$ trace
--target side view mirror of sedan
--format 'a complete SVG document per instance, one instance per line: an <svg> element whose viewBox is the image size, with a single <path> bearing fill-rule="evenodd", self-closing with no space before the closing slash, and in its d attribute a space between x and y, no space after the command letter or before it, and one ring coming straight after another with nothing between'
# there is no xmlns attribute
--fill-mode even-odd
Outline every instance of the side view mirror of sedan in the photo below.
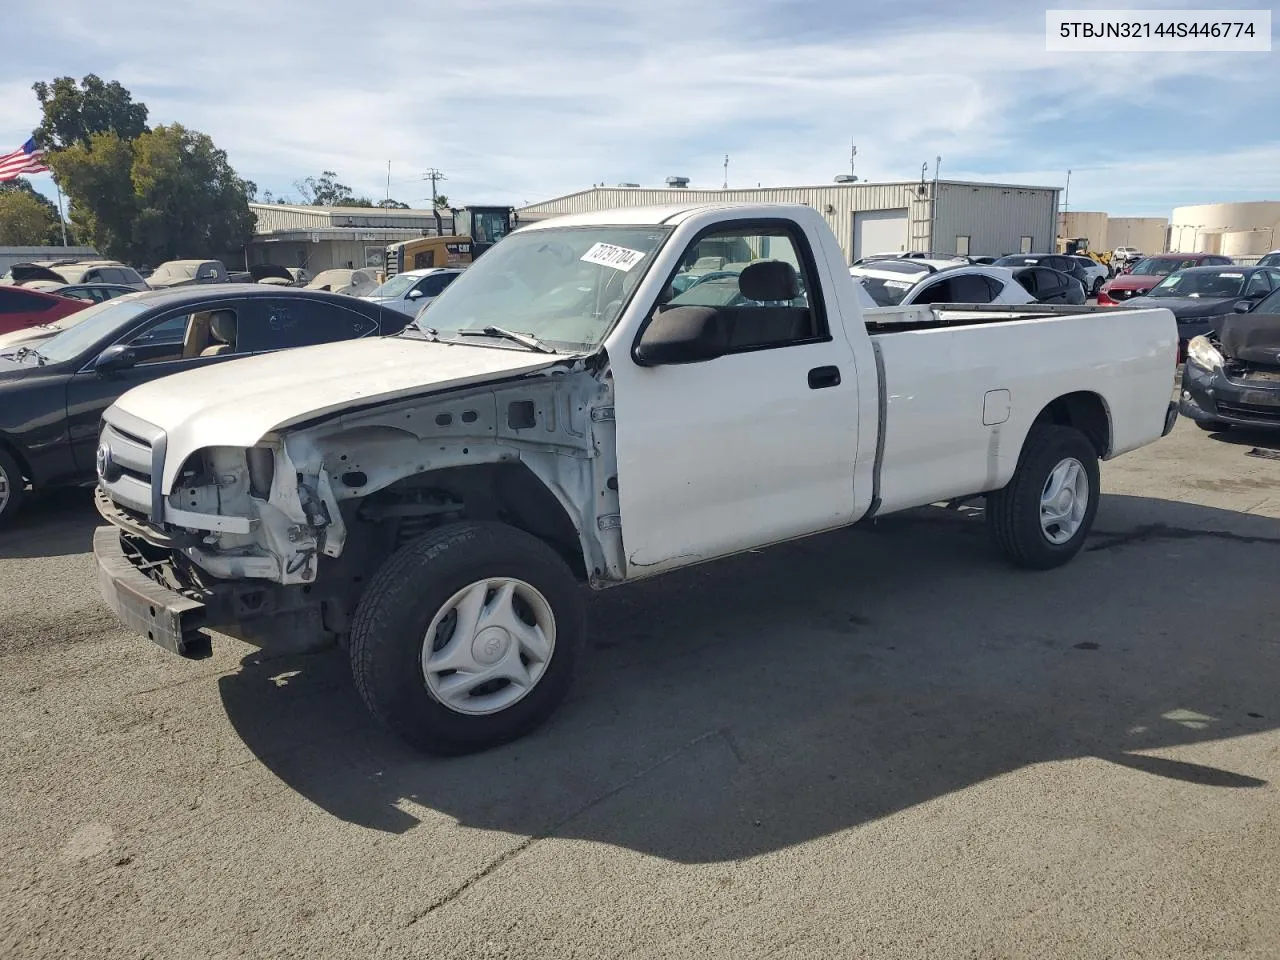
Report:
<svg viewBox="0 0 1280 960"><path fill-rule="evenodd" d="M1248 313L1256 306L1258 301L1254 300L1240 300L1235 303L1233 309L1235 313Z"/></svg>
<svg viewBox="0 0 1280 960"><path fill-rule="evenodd" d="M417 289L413 289L408 295L408 299L414 300L422 298L424 295L422 291Z"/></svg>
<svg viewBox="0 0 1280 960"><path fill-rule="evenodd" d="M136 351L126 344L115 344L105 349L98 357L94 364L94 370L100 376L127 369L135 366L138 360Z"/></svg>

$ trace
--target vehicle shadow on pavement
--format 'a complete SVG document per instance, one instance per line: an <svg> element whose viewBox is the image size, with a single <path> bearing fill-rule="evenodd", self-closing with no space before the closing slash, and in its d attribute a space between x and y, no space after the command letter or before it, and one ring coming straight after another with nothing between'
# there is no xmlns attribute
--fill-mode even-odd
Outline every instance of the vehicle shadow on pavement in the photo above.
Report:
<svg viewBox="0 0 1280 960"><path fill-rule="evenodd" d="M979 511L922 510L600 594L590 604L592 649L572 699L540 732L506 747L462 759L422 758L381 732L359 703L341 653L245 660L242 671L219 680L227 714L248 747L281 780L335 817L382 831L402 832L439 813L473 827L522 836L590 839L681 862L719 862L757 855L852 827L1038 763L1100 757L1140 776L1168 778L1209 790L1265 786L1251 771L1207 767L1169 749L1275 729L1280 718L1280 595L1243 595L1239 586L1280 563L1280 521L1166 501L1106 496L1089 549L1067 568L1038 574L1008 568L988 547Z"/></svg>
<svg viewBox="0 0 1280 960"><path fill-rule="evenodd" d="M1255 430L1239 427L1233 427L1229 429L1210 433L1210 438L1219 442L1273 452L1280 451L1280 431L1274 430Z"/></svg>
<svg viewBox="0 0 1280 960"><path fill-rule="evenodd" d="M28 495L17 516L0 530L0 559L63 556L86 553L91 550L93 530L102 523L94 506L92 490L87 488L57 488Z"/></svg>

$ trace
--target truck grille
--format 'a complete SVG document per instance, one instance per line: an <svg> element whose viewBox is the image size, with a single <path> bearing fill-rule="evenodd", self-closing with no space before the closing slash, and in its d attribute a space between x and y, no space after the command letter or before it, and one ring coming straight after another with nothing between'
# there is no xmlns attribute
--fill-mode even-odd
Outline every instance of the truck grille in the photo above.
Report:
<svg viewBox="0 0 1280 960"><path fill-rule="evenodd" d="M108 411L100 436L97 457L98 481L105 494L121 508L148 518L152 518L155 502L152 479L163 463L165 435L162 430L116 411Z"/></svg>

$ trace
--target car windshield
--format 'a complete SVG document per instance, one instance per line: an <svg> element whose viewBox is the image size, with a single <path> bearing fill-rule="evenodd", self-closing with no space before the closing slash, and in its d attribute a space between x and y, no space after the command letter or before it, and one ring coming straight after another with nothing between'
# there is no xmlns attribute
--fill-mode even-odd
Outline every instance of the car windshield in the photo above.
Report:
<svg viewBox="0 0 1280 960"><path fill-rule="evenodd" d="M889 278L855 275L853 279L860 281L877 305L883 307L899 305L915 285L915 281L908 279L893 279Z"/></svg>
<svg viewBox="0 0 1280 960"><path fill-rule="evenodd" d="M1011 255L998 258L995 260L994 265L1001 266L1018 266L1035 265L1039 263L1042 258L1034 255Z"/></svg>
<svg viewBox="0 0 1280 960"><path fill-rule="evenodd" d="M489 250L447 287L413 325L424 331L432 329L444 338L461 331L497 327L574 350L600 344L671 230L657 226L593 226L537 229L513 233Z"/></svg>
<svg viewBox="0 0 1280 960"><path fill-rule="evenodd" d="M1246 281L1246 274L1239 270L1228 270L1218 271L1180 271L1168 276L1150 290L1148 296L1154 297L1231 298L1240 296Z"/></svg>
<svg viewBox="0 0 1280 960"><path fill-rule="evenodd" d="M379 298L397 298L402 296L423 278L418 276L398 274L371 291L367 296Z"/></svg>
<svg viewBox="0 0 1280 960"><path fill-rule="evenodd" d="M1159 258L1153 257L1144 259L1138 262L1131 271L1132 275L1145 276L1167 276L1179 270L1195 266L1195 261L1179 258Z"/></svg>
<svg viewBox="0 0 1280 960"><path fill-rule="evenodd" d="M1280 266L1280 252L1272 252L1262 257L1258 262L1257 266Z"/></svg>
<svg viewBox="0 0 1280 960"><path fill-rule="evenodd" d="M37 346L37 352L50 363L63 362L77 357L102 339L123 328L150 308L151 304L130 299L112 299L86 308L74 315L74 323ZM58 322L64 325L72 318L67 318Z"/></svg>

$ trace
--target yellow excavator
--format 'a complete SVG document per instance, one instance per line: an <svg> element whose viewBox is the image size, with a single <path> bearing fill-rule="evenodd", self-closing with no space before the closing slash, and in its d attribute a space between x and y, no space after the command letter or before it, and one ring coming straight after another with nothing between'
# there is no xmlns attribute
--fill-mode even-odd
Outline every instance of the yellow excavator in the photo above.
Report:
<svg viewBox="0 0 1280 960"><path fill-rule="evenodd" d="M1110 252L1098 253L1089 249L1089 241L1088 237L1065 238L1059 237L1056 242L1057 253L1065 255L1073 255L1086 257L1110 268Z"/></svg>
<svg viewBox="0 0 1280 960"><path fill-rule="evenodd" d="M435 211L438 235L417 238L389 245L385 252L385 278L410 270L450 266L461 266L471 263L512 230L516 219L513 207L475 207L452 208L452 233L443 234L444 220L439 210Z"/></svg>

